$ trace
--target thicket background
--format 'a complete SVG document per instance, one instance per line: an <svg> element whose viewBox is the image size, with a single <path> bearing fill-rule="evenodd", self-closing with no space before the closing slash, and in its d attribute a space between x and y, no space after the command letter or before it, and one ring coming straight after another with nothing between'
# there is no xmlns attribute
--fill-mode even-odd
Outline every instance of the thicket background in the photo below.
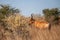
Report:
<svg viewBox="0 0 60 40"><path fill-rule="evenodd" d="M42 21L43 20L49 22L51 25L51 29L50 30L46 29L39 29L35 27L33 26L35 25L29 25L31 17L26 17L21 14L19 10L11 7L12 6L6 5L0 5L0 40L60 40L60 10L57 8L48 9L44 9L43 12L44 15L42 16L39 14L32 14L32 15L34 19L34 20L38 20Z"/></svg>

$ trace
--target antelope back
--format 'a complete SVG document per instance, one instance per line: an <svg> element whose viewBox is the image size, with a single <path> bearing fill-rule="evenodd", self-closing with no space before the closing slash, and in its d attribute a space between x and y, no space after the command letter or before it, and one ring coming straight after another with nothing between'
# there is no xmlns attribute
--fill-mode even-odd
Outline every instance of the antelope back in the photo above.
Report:
<svg viewBox="0 0 60 40"><path fill-rule="evenodd" d="M49 23L48 22L44 22L43 20L43 22L35 21L34 23L35 27L42 28L48 28L49 27Z"/></svg>

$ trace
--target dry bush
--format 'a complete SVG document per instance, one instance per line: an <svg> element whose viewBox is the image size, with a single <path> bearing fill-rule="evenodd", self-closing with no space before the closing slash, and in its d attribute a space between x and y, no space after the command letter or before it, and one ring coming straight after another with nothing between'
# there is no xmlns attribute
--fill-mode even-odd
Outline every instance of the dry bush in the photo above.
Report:
<svg viewBox="0 0 60 40"><path fill-rule="evenodd" d="M15 28L19 27L20 25L25 23L25 20L23 16L19 14L13 14L15 15L10 15L10 16L5 18L4 21L7 27L8 26L9 28L9 26Z"/></svg>
<svg viewBox="0 0 60 40"><path fill-rule="evenodd" d="M14 38L17 40L21 40L21 39L25 40L26 39L27 40L27 38L29 35L29 26L27 20L27 18L19 14L15 14L13 15L9 15L11 16L4 18L6 19L3 19L5 26L5 31L6 29L5 34L7 37L8 38L7 34L8 36L9 34L9 39L11 35L16 36ZM11 40L11 39L10 38L10 40Z"/></svg>

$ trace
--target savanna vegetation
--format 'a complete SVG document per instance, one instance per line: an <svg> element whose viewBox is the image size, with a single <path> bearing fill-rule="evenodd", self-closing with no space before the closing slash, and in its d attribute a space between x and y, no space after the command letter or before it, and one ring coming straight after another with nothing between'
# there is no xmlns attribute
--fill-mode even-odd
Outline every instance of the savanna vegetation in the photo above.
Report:
<svg viewBox="0 0 60 40"><path fill-rule="evenodd" d="M0 5L0 40L60 40L60 10L58 8L46 9L45 9L41 12L43 12L43 16L42 16L39 14L31 14L31 17L26 17L21 14L19 10L19 9L12 8L11 6L7 5ZM43 29L37 28L35 27L34 22L37 21L45 21L49 23L50 25L50 29L45 29L41 28Z"/></svg>

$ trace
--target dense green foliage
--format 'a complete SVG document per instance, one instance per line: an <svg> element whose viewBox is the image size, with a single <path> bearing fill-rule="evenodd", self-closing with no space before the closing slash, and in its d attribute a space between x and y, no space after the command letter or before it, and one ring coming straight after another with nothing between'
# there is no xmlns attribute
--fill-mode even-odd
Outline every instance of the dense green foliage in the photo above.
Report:
<svg viewBox="0 0 60 40"><path fill-rule="evenodd" d="M19 10L11 7L8 5L0 5L0 20L4 18L6 17L4 16L8 16L15 13L19 13Z"/></svg>
<svg viewBox="0 0 60 40"><path fill-rule="evenodd" d="M51 9L44 9L43 12L44 15L47 22L48 21L50 23L55 23L53 22L58 23L59 17L60 16L59 9L57 8L53 8Z"/></svg>

